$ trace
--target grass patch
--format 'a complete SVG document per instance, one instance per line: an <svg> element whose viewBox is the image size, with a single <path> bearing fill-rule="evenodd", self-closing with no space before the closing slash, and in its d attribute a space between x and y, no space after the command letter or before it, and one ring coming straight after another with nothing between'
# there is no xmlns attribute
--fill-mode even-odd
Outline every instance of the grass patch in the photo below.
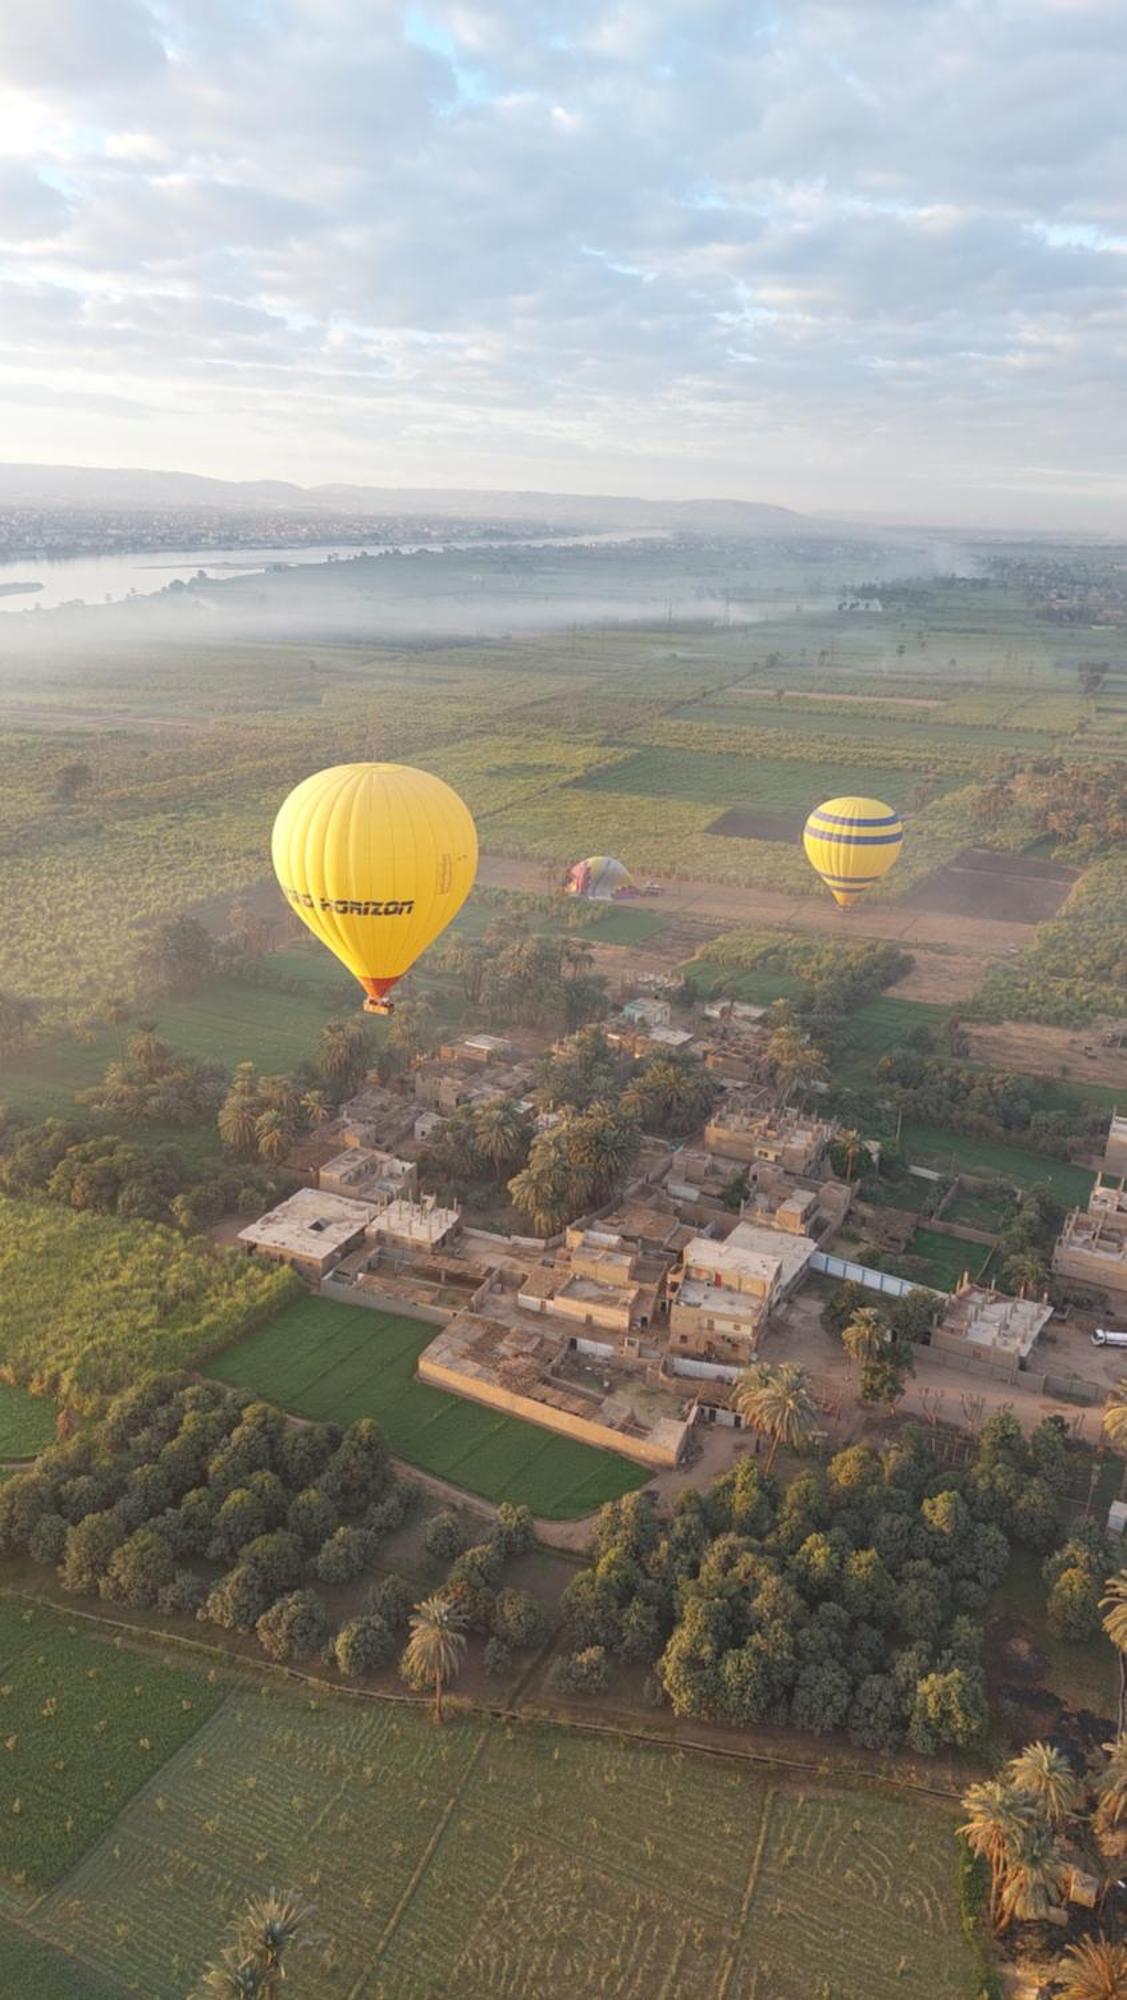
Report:
<svg viewBox="0 0 1127 2000"><path fill-rule="evenodd" d="M0 1382L0 1460L34 1457L54 1441L57 1411L53 1404L42 1397L33 1397L21 1388Z"/></svg>
<svg viewBox="0 0 1127 2000"><path fill-rule="evenodd" d="M0 1721L6 1753L0 1778L0 1873L20 1886L44 1890L70 1867L108 1828L115 1814L213 1712L223 1697L198 1676L114 1650L52 1611L29 1608L12 1599L0 1599Z"/></svg>
<svg viewBox="0 0 1127 2000"><path fill-rule="evenodd" d="M905 1156L913 1163L931 1166L952 1173L984 1173L1002 1176L1022 1187L1044 1182L1052 1186L1058 1198L1068 1206L1085 1206L1095 1177L1088 1169L979 1137L925 1124L905 1124L900 1137Z"/></svg>
<svg viewBox="0 0 1127 2000"><path fill-rule="evenodd" d="M718 997L738 999L752 1005L770 1005L776 998L798 998L808 990L806 984L794 975L774 968L739 969L719 964L706 958L694 958L679 968L682 976L690 978L696 991L705 998Z"/></svg>
<svg viewBox="0 0 1127 2000"><path fill-rule="evenodd" d="M120 2000L120 1988L111 1988L64 1956L64 1946L55 1949L27 1934L0 1916L0 1991L18 2000Z"/></svg>
<svg viewBox="0 0 1127 2000"><path fill-rule="evenodd" d="M986 1247L967 1243L921 1226L915 1230L906 1254L914 1275L918 1272L920 1282L946 1292L954 1291L966 1270L976 1273L986 1257Z"/></svg>
<svg viewBox="0 0 1127 2000"><path fill-rule="evenodd" d="M833 765L782 759L763 759L698 750L651 747L618 763L600 766L572 782L571 790L674 798L716 806L749 805L762 812L792 812L798 816L798 828L814 805L831 796L858 792L886 799L893 805L902 805L909 790L920 781L917 772L880 765ZM761 705L750 702L734 712L735 725L751 729L761 727L764 719ZM731 711L698 706L686 712L691 720L724 723ZM791 710L782 726L793 730L797 719ZM863 722L861 733L872 732L872 722ZM831 726L838 728L836 715Z"/></svg>
<svg viewBox="0 0 1127 2000"><path fill-rule="evenodd" d="M950 1812L936 1805L832 1785L804 1787L695 1754L454 1715L440 1732L420 1712L271 1693L269 1699L235 1693L161 1777L164 1811L152 1788L132 1800L113 1832L33 1914L37 1931L62 1936L123 1988L155 2000L182 2000L242 1900L276 1880L299 1887L317 1904L315 1945L290 1957L286 1990L296 2000L339 2000L378 1992L390 2000L441 1994L527 2000L566 1992L577 2000L649 2000L664 1988L684 2000L713 2000L721 1990L793 2000L849 1991L873 2000L965 2000L972 1967L955 1893ZM676 1880L693 1882L692 1897L669 1894Z"/></svg>
<svg viewBox="0 0 1127 2000"><path fill-rule="evenodd" d="M668 927L670 919L654 910L617 906L604 910L593 911L589 919L582 927L579 935L602 944L630 946L641 944Z"/></svg>
<svg viewBox="0 0 1127 2000"><path fill-rule="evenodd" d="M1048 1627L1045 1615L1047 1592L1036 1556L1016 1548L1007 1579L991 1600L991 1616L1019 1618L1031 1626L1035 1643L1047 1661L1040 1683L1058 1696L1068 1709L1091 1710L1108 1718L1115 1717L1118 1697L1118 1673L1114 1651L1102 1637L1081 1643L1056 1638Z"/></svg>
<svg viewBox="0 0 1127 2000"><path fill-rule="evenodd" d="M534 1513L545 1518L568 1518L588 1513L605 1501L647 1483L647 1470L622 1458L454 1396L416 1380L417 1355L434 1337L434 1329L413 1319L307 1296L218 1357L208 1369L217 1379L261 1392L298 1415L346 1424L363 1415L377 1419L393 1452L421 1468L491 1500L528 1504Z"/></svg>
<svg viewBox="0 0 1127 2000"><path fill-rule="evenodd" d="M240 1061L251 1060L268 1074L284 1073L315 1057L318 1038L327 1021L348 1003L344 985L335 1001L327 989L324 968L319 982L310 978L308 991L296 994L228 979L214 980L190 998L156 1003L150 1013L139 1007L138 1017L155 1018L161 1035L176 1049L231 1069ZM73 1115L75 1094L99 1083L109 1062L119 1058L132 1028L128 1023L120 1029L106 1029L87 1046L65 1039L6 1063L0 1083L0 1100L36 1119ZM164 1128L158 1136L190 1151L202 1145L217 1155L220 1148L212 1126L205 1128ZM284 958L286 977L303 977L292 965L316 964L303 953L275 954L275 960ZM120 1128L135 1142L155 1143L158 1135L155 1127ZM106 1129L116 1129L112 1120L104 1120Z"/></svg>

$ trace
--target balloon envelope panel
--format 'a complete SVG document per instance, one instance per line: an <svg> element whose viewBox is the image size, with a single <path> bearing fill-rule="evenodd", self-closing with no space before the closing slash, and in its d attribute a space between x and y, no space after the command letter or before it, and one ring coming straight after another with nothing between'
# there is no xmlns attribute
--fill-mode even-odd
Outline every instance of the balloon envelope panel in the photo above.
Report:
<svg viewBox="0 0 1127 2000"><path fill-rule="evenodd" d="M272 839L273 865L285 897L313 934L351 970L373 998L381 998L456 915L473 885L477 862L477 839L472 817L460 797L438 778L411 767L378 763L339 765L307 777L285 800L275 820Z"/></svg>
<svg viewBox="0 0 1127 2000"><path fill-rule="evenodd" d="M846 796L826 801L809 815L802 838L808 861L843 908L852 905L893 867L903 841L903 826L898 813L882 801L860 796Z"/></svg>
<svg viewBox="0 0 1127 2000"><path fill-rule="evenodd" d="M630 873L621 861L609 856L593 856L575 864L569 874L567 885L568 893L586 896L595 899L609 899L633 885Z"/></svg>

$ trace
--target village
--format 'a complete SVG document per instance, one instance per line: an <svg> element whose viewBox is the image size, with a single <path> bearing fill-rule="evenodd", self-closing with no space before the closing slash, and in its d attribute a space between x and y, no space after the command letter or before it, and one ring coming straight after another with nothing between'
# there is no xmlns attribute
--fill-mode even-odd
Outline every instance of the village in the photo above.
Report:
<svg viewBox="0 0 1127 2000"><path fill-rule="evenodd" d="M418 1378L448 1392L620 1454L668 1477L706 1453L712 1473L747 1446L732 1388L753 1363L798 1363L811 1375L830 1442L857 1435L866 1417L847 1355L822 1325L823 1305L835 1286L852 1285L870 1303L905 1299L920 1287L851 1254L860 1209L855 1180L833 1171L840 1133L809 1092L801 1106L769 1076L765 1009L727 1000L679 1006L652 974L645 990L621 999L605 1030L608 1044L637 1064L669 1050L697 1059L718 1087L716 1103L698 1130L679 1140L646 1135L627 1185L608 1203L547 1238L504 1232L420 1182L420 1158L455 1112L504 1100L548 1130L561 1114L534 1110L533 1077L546 1038L473 1032L446 1043L390 1086L371 1076L335 1119L301 1141L291 1163L303 1185L238 1233L246 1252L286 1263L324 1297L422 1320L436 1330L418 1360ZM1118 1316L1127 1325L1127 1118L1114 1115L1088 1206L1068 1212L1052 1252L1052 1288L1015 1296L976 1278L994 1237L934 1214L929 1227L965 1244L965 1271L949 1290L927 1287L933 1311L902 1409L934 1425L974 1430L987 1413L1006 1406L1029 1428L1059 1410L1075 1437L1098 1436L1099 1408L1121 1372L1115 1341L1101 1345ZM894 1211L872 1214L868 1236L897 1243ZM908 1167L925 1182L940 1179L933 1169ZM879 1142L857 1141L875 1161ZM949 1192L975 1184L962 1175Z"/></svg>

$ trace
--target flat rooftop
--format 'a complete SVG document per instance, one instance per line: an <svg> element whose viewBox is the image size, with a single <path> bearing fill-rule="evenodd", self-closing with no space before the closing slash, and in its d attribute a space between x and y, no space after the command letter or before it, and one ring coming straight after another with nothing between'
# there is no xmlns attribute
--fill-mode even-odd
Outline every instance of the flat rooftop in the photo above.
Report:
<svg viewBox="0 0 1127 2000"><path fill-rule="evenodd" d="M296 1256L323 1259L327 1252L345 1247L377 1212L375 1204L320 1190L300 1189L272 1210L239 1232L239 1241L250 1246L280 1249Z"/></svg>
<svg viewBox="0 0 1127 2000"><path fill-rule="evenodd" d="M1009 1298L984 1287L969 1286L952 1296L938 1328L943 1336L965 1341L970 1347L1023 1359L1027 1357L1052 1315L1053 1308L1041 1301Z"/></svg>
<svg viewBox="0 0 1127 2000"><path fill-rule="evenodd" d="M787 1287L802 1274L817 1248L816 1242L807 1236L742 1220L723 1243L697 1236L686 1247L683 1258L687 1265L696 1261L723 1274L740 1272L769 1281L777 1265L782 1286Z"/></svg>
<svg viewBox="0 0 1127 2000"><path fill-rule="evenodd" d="M677 1305L699 1310L709 1309L715 1313L757 1323L765 1316L767 1302L763 1298L703 1280L689 1278L682 1281L677 1296Z"/></svg>

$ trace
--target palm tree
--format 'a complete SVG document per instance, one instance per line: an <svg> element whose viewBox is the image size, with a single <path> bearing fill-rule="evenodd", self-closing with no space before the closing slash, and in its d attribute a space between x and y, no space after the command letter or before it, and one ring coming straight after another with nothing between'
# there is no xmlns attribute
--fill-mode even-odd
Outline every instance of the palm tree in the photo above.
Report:
<svg viewBox="0 0 1127 2000"><path fill-rule="evenodd" d="M1106 1595L1100 1601L1100 1609L1105 1613L1102 1621L1104 1633L1119 1655L1120 1685L1118 1715L1118 1736L1123 1737L1127 1728L1127 1570L1122 1569L1106 1581Z"/></svg>
<svg viewBox="0 0 1127 2000"><path fill-rule="evenodd" d="M1044 1921L1050 1908L1059 1901L1062 1890L1064 1864L1056 1848L1050 1828L1040 1818L1033 1818L1021 1831L1008 1857L998 1899L1000 1928L1005 1929L1015 1921L1025 1922Z"/></svg>
<svg viewBox="0 0 1127 2000"><path fill-rule="evenodd" d="M159 1036L155 1022L149 1021L139 1024L137 1032L128 1039L127 1054L130 1062L139 1070L146 1081L155 1081L169 1065L172 1055L171 1047Z"/></svg>
<svg viewBox="0 0 1127 2000"><path fill-rule="evenodd" d="M251 1899L233 1923L231 1940L217 1961L208 1967L196 1991L196 2000L273 2000L286 1976L284 1959L291 1945L298 1941L314 1912L291 1894L282 1894L272 1889L267 1895Z"/></svg>
<svg viewBox="0 0 1127 2000"><path fill-rule="evenodd" d="M459 1670L466 1647L463 1612L447 1595L437 1593L422 1601L411 1615L411 1630L404 1656L405 1665L412 1677L432 1682L434 1689L434 1723L439 1724L442 1719L442 1698L444 1687Z"/></svg>
<svg viewBox="0 0 1127 2000"><path fill-rule="evenodd" d="M733 1406L752 1429L770 1436L771 1442L765 1470L771 1472L779 1445L784 1442L791 1449L798 1448L808 1440L818 1416L805 1369L793 1364L773 1365L762 1363L748 1368L739 1376L732 1394Z"/></svg>
<svg viewBox="0 0 1127 2000"><path fill-rule="evenodd" d="M573 1184L572 1173L557 1131L540 1136L533 1145L528 1164L508 1182L508 1191L515 1206L529 1218L537 1234L546 1237L554 1235L570 1218L573 1211Z"/></svg>
<svg viewBox="0 0 1127 2000"><path fill-rule="evenodd" d="M1043 1257L1035 1249L1029 1248L1019 1252L1007 1260L1005 1267L1005 1277L1010 1284L1017 1285L1022 1292L1036 1292L1044 1289L1048 1275Z"/></svg>
<svg viewBox="0 0 1127 2000"><path fill-rule="evenodd" d="M1127 2000L1127 1945L1101 1938L1095 1940L1087 1939L1069 1946L1064 1953L1066 1983L1059 1996L1059 2000Z"/></svg>
<svg viewBox="0 0 1127 2000"><path fill-rule="evenodd" d="M292 1130L280 1112L268 1109L255 1119L255 1135L260 1158L275 1165L285 1158L293 1142Z"/></svg>
<svg viewBox="0 0 1127 2000"><path fill-rule="evenodd" d="M325 1092L318 1089L310 1089L304 1093L301 1099L301 1107L312 1128L317 1128L332 1119L334 1107Z"/></svg>
<svg viewBox="0 0 1127 2000"><path fill-rule="evenodd" d="M499 1175L508 1167L513 1167L521 1157L528 1137L528 1123L512 1100L498 1097L484 1105L476 1115L474 1123L475 1135L480 1151Z"/></svg>
<svg viewBox="0 0 1127 2000"><path fill-rule="evenodd" d="M1108 1754L1108 1763L1095 1781L1097 1800L1092 1817L1092 1827L1101 1849L1110 1858L1120 1862L1127 1847L1127 1739L1121 1737L1115 1743L1103 1746Z"/></svg>
<svg viewBox="0 0 1127 2000"><path fill-rule="evenodd" d="M224 1144L239 1153L250 1153L255 1149L256 1139L257 1111L255 1099L244 1091L233 1088L220 1109L217 1122L220 1136Z"/></svg>
<svg viewBox="0 0 1127 2000"><path fill-rule="evenodd" d="M1127 1378L1123 1378L1111 1391L1103 1415L1103 1431L1113 1450L1127 1454Z"/></svg>
<svg viewBox="0 0 1127 2000"><path fill-rule="evenodd" d="M292 1894L282 1894L272 1889L267 1895L251 1899L237 1922L234 1948L258 1966L263 1980L261 1990L264 1995L273 1995L277 1986L285 1977L284 1957L287 1951L301 1936L313 1914L312 1909L302 1903Z"/></svg>
<svg viewBox="0 0 1127 2000"><path fill-rule="evenodd" d="M226 1950L218 1960L207 1968L194 1992L193 2000L266 2000L267 1991L260 1968L253 1959L240 1958L233 1950Z"/></svg>
<svg viewBox="0 0 1127 2000"><path fill-rule="evenodd" d="M1006 1766L1006 1774L1013 1785L1036 1800L1051 1827L1059 1830L1078 1803L1080 1789L1070 1761L1061 1751L1044 1741L1034 1741Z"/></svg>
<svg viewBox="0 0 1127 2000"><path fill-rule="evenodd" d="M355 1021L338 1021L328 1023L322 1031L318 1044L318 1066L330 1082L345 1083L350 1080L366 1057L366 1036L362 1023Z"/></svg>
<svg viewBox="0 0 1127 2000"><path fill-rule="evenodd" d="M860 1308L853 1315L842 1331L841 1338L843 1347L852 1360L859 1363L874 1359L883 1349L887 1343L888 1335L886 1326L879 1313L873 1308Z"/></svg>
<svg viewBox="0 0 1127 2000"><path fill-rule="evenodd" d="M994 1779L972 1785L963 1796L962 1805L969 1818L958 1830L972 1852L987 1862L991 1873L990 1920L996 1929L1000 1920L1000 1894L1011 1856L1017 1849L1022 1836L1036 1816L1036 1803L1031 1794L1021 1791L1005 1779Z"/></svg>
<svg viewBox="0 0 1127 2000"><path fill-rule="evenodd" d="M804 1032L789 1022L785 1022L775 1029L768 1042L767 1055L784 1087L784 1102L797 1086L807 1084L823 1074L824 1059L820 1051L812 1045Z"/></svg>

